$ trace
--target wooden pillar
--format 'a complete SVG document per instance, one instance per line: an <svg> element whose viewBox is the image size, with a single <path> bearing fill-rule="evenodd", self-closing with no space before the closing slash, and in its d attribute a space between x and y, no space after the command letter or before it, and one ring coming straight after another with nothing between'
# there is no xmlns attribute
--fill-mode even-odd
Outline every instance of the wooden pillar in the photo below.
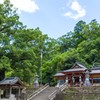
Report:
<svg viewBox="0 0 100 100"><path fill-rule="evenodd" d="M1 100L1 92L2 90L0 88L0 100Z"/></svg>
<svg viewBox="0 0 100 100"><path fill-rule="evenodd" d="M22 95L21 94L20 85L19 87L18 96Z"/></svg>
<svg viewBox="0 0 100 100"><path fill-rule="evenodd" d="M85 81L85 72L83 75L83 84Z"/></svg>
<svg viewBox="0 0 100 100"><path fill-rule="evenodd" d="M70 82L70 86L72 86L72 75L69 76Z"/></svg>
<svg viewBox="0 0 100 100"><path fill-rule="evenodd" d="M12 86L10 86L10 95L9 93L10 97L12 93Z"/></svg>
<svg viewBox="0 0 100 100"><path fill-rule="evenodd" d="M93 78L91 78L92 84L93 86Z"/></svg>

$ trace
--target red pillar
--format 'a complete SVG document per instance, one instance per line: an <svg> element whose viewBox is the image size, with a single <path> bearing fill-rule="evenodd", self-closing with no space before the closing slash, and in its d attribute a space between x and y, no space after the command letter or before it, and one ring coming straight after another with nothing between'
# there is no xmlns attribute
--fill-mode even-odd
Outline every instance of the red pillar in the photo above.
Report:
<svg viewBox="0 0 100 100"><path fill-rule="evenodd" d="M72 86L72 75L69 76L70 80L70 86Z"/></svg>
<svg viewBox="0 0 100 100"><path fill-rule="evenodd" d="M83 84L85 80L85 74L83 74L83 79L82 77Z"/></svg>
<svg viewBox="0 0 100 100"><path fill-rule="evenodd" d="M92 82L92 86L93 84L93 78L91 78L92 80L91 79Z"/></svg>

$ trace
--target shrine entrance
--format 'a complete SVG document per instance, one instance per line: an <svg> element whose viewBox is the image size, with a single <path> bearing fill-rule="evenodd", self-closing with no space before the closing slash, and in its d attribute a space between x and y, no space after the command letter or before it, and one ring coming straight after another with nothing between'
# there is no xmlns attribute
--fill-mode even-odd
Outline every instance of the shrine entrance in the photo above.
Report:
<svg viewBox="0 0 100 100"><path fill-rule="evenodd" d="M65 76L68 80L68 84L71 86L79 86L83 85L83 84L85 80L85 75L86 67L78 63L75 63L74 66L71 66L73 67L67 70L61 71L62 75L63 73L62 78L65 79ZM54 76L58 79L60 79L61 75L57 76L59 75L57 74Z"/></svg>
<svg viewBox="0 0 100 100"><path fill-rule="evenodd" d="M91 86L91 84L96 86L100 86L100 82L99 84L100 80L100 67L96 67L89 69L88 69L83 65L77 62L69 69L65 70L64 70L59 73L61 74L57 73L57 74L53 76L59 80L63 80L62 79L66 81L63 81L69 84L67 85L74 86L83 86L81 85L87 86Z"/></svg>
<svg viewBox="0 0 100 100"><path fill-rule="evenodd" d="M73 77L73 84L74 86L80 84L79 77L77 76L78 77Z"/></svg>
<svg viewBox="0 0 100 100"><path fill-rule="evenodd" d="M68 82L70 85L71 86L78 86L83 85L85 78L85 74L83 73L84 74L81 74L77 75L79 74L75 75L71 74L67 75L68 77Z"/></svg>

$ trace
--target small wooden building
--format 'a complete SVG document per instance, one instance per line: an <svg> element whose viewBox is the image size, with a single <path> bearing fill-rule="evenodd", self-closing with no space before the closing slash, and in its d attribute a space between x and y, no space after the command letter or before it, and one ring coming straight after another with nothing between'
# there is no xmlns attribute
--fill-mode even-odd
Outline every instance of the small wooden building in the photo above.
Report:
<svg viewBox="0 0 100 100"><path fill-rule="evenodd" d="M68 84L71 86L80 86L84 84L86 77L86 72L88 69L83 65L80 63L76 62L70 69L61 71L60 74L58 73L55 75L53 76L59 80L63 80L66 81L67 78L68 80ZM99 69L92 68L88 70L90 71L89 73L89 77L91 80L92 85L94 81L94 78L100 78L100 69Z"/></svg>
<svg viewBox="0 0 100 100"><path fill-rule="evenodd" d="M91 68L90 77L91 83L94 85L100 85L100 66L94 66Z"/></svg>
<svg viewBox="0 0 100 100"><path fill-rule="evenodd" d="M10 78L6 78L1 81L0 82L0 98L11 98L9 97L12 95L16 96L15 97L15 98L19 98L21 96L21 92L24 87L24 86L21 80L17 77L8 77ZM1 99L1 100L2 100L3 99ZM16 99L16 100L17 100L18 99Z"/></svg>

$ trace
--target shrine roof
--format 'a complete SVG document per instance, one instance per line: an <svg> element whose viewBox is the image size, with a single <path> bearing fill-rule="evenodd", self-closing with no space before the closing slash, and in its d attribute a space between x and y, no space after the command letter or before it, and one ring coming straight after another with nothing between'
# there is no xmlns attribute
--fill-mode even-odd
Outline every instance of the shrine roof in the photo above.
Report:
<svg viewBox="0 0 100 100"><path fill-rule="evenodd" d="M90 69L93 70L100 70L100 66L94 66Z"/></svg>
<svg viewBox="0 0 100 100"><path fill-rule="evenodd" d="M81 68L86 68L84 65L78 62L76 62L71 69L72 69L77 65Z"/></svg>
<svg viewBox="0 0 100 100"><path fill-rule="evenodd" d="M17 84L22 85L22 84L21 80L17 77L8 77L10 78L6 78L1 81L0 80L0 85L13 85L17 83Z"/></svg>
<svg viewBox="0 0 100 100"><path fill-rule="evenodd" d="M62 73L65 72L77 72L84 71L88 68L73 68L75 69L70 69L62 71Z"/></svg>
<svg viewBox="0 0 100 100"><path fill-rule="evenodd" d="M76 64L77 64L82 68L87 68L85 66L77 62Z"/></svg>
<svg viewBox="0 0 100 100"><path fill-rule="evenodd" d="M62 73L58 73L53 76L64 76L66 75Z"/></svg>
<svg viewBox="0 0 100 100"><path fill-rule="evenodd" d="M100 74L100 70L91 70L90 74Z"/></svg>

